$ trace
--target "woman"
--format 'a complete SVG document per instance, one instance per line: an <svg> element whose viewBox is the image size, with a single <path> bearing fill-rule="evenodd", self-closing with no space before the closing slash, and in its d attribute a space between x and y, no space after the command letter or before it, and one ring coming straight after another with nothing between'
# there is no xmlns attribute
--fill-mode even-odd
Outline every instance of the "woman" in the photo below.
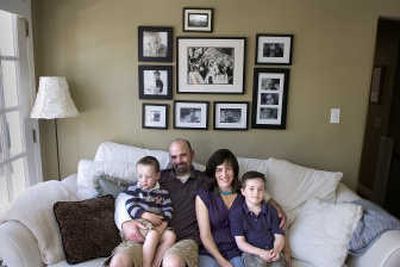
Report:
<svg viewBox="0 0 400 267"><path fill-rule="evenodd" d="M200 232L200 237L204 247L200 249L200 257L199 255L200 266L207 266L212 267L216 266L229 267L244 267L241 256L241 252L238 248L234 239L231 234L229 222L229 210L240 204L242 199L238 194L240 188L238 179L239 167L237 160L233 153L227 149L219 149L209 159L206 165L206 172L208 176L213 178L213 185L207 190L201 190L196 197L196 214Z"/></svg>

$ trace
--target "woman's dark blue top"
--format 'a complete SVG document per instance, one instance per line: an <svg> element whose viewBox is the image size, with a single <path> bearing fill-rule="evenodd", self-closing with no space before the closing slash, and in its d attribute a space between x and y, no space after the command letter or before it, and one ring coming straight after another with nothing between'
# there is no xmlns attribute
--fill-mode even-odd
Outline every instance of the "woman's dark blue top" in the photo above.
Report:
<svg viewBox="0 0 400 267"><path fill-rule="evenodd" d="M201 198L208 210L210 225L211 232L215 242L221 254L227 259L232 259L233 257L240 256L241 252L237 246L234 237L232 236L229 221L229 210L241 205L243 202L243 197L238 194L233 203L230 209L228 209L220 195L216 193L206 190L200 190L197 195ZM200 248L200 254L210 255L202 245Z"/></svg>

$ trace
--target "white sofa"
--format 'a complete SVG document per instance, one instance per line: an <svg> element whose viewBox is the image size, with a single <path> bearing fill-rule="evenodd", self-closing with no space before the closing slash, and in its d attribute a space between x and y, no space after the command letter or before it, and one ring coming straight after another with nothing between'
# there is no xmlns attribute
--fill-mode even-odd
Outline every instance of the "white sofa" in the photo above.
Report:
<svg viewBox="0 0 400 267"><path fill-rule="evenodd" d="M3 260L3 265L10 267L44 266L43 259L43 252L38 243L38 239L42 238L33 230L27 227L34 228L36 226L27 226L16 220L4 220L0 225L0 260ZM361 256L356 257L352 256L347 257L346 262L346 266L359 267L375 267L379 266L390 267L395 267L400 266L400 231L387 231L379 237L369 249ZM94 158L93 162L134 162L139 158L145 155L155 155L159 160L162 167L166 167L168 163L168 155L166 151L144 149L126 145L122 145L110 142L104 142L99 147ZM82 181L85 170L88 166L88 161L80 163L78 173L67 177L60 182L46 182L41 184L51 183L51 186L63 188L70 199L75 200L84 198L91 194L91 192L79 187L86 184ZM268 168L268 160L243 158L238 157L242 173L247 170L255 168L262 171L264 167ZM333 199L338 203L355 200L359 197L342 183L339 183ZM73 265L77 267L88 266L99 266L104 259L101 258ZM42 202L38 201L35 205L48 205L43 207L44 210L52 211L52 203L57 200L57 196ZM47 266L69 266L61 254L60 260ZM294 266L310 266L310 264L294 259ZM59 242L55 245L62 247L60 238L56 238L54 242ZM19 208L14 205L11 210ZM57 228L56 221L52 227ZM66 196L64 195L61 199L65 200ZM54 231L49 228L49 232ZM54 235L60 234L56 232Z"/></svg>

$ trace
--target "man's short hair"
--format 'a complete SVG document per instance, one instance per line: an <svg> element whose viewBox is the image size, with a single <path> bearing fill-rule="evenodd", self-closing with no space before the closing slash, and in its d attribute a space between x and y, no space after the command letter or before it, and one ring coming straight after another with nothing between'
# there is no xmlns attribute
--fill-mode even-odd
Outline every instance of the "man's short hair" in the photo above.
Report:
<svg viewBox="0 0 400 267"><path fill-rule="evenodd" d="M141 165L143 165L152 166L156 172L159 172L160 170L160 166L158 161L155 157L151 156L146 156L139 159L139 160L136 164L136 166L140 164Z"/></svg>
<svg viewBox="0 0 400 267"><path fill-rule="evenodd" d="M260 172L256 171L249 171L245 173L242 176L241 180L242 188L245 188L247 179L248 180L255 179L259 179L263 181L264 185L265 188L266 184L266 178L264 174Z"/></svg>

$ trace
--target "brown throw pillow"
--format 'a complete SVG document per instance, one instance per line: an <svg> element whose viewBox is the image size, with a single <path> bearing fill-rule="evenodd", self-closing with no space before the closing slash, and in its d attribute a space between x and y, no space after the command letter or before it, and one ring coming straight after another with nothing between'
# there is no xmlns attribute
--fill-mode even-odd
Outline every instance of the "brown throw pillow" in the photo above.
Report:
<svg viewBox="0 0 400 267"><path fill-rule="evenodd" d="M121 241L118 230L115 225L114 220L114 198L110 195L102 197L79 201L64 201L55 203L53 207L56 219L58 223L61 234L63 246L67 262L73 264L101 257L106 257L110 255L112 251Z"/></svg>

